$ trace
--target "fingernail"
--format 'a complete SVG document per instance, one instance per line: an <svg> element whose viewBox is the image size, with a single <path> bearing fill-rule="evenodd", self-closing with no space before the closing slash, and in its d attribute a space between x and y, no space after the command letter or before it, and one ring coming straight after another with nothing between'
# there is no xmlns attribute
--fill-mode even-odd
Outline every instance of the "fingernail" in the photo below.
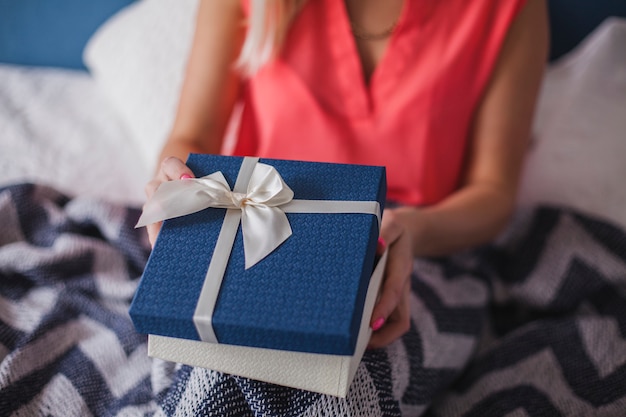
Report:
<svg viewBox="0 0 626 417"><path fill-rule="evenodd" d="M386 320L382 317L380 317L373 323L371 327L373 331L377 331L378 330L384 325L385 321Z"/></svg>
<svg viewBox="0 0 626 417"><path fill-rule="evenodd" d="M180 176L180 179L183 180L192 178L192 176L186 173Z"/></svg>
<svg viewBox="0 0 626 417"><path fill-rule="evenodd" d="M378 245L381 249L385 249L386 248L386 244L385 240L381 237L379 237L378 240Z"/></svg>

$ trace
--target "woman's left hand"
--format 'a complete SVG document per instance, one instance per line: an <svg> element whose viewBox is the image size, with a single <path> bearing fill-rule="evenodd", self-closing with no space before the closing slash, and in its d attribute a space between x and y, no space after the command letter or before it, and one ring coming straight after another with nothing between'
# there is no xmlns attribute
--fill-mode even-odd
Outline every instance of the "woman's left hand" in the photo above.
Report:
<svg viewBox="0 0 626 417"><path fill-rule="evenodd" d="M410 305L411 275L413 264L412 240L409 232L398 220L394 209L387 209L383 218L378 249L381 253L387 245L389 252L381 293L373 312L370 325L373 331L368 348L372 349L384 347L396 340L408 331L410 326Z"/></svg>

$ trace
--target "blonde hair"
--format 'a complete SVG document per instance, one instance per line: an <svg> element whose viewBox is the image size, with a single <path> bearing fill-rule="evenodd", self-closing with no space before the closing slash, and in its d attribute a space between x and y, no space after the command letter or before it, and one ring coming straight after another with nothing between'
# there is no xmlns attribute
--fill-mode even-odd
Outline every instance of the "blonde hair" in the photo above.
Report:
<svg viewBox="0 0 626 417"><path fill-rule="evenodd" d="M305 0L250 0L250 10L247 25L247 33L240 54L236 63L237 68L245 75L253 75L264 65L275 57L283 43L291 22Z"/></svg>

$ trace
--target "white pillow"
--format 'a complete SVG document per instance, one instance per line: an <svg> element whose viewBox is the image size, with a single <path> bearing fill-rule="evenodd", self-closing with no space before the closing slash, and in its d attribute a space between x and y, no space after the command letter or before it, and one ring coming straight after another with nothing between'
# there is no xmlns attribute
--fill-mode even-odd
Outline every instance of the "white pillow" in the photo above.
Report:
<svg viewBox="0 0 626 417"><path fill-rule="evenodd" d="M602 23L588 38L569 54L558 61L547 71L537 108L537 116L534 126L534 142L527 161L520 191L520 204L532 206L543 203L555 204L573 208L608 219L626 227L626 188L623 183L626 178L626 58L626 19L610 18Z"/></svg>
<svg viewBox="0 0 626 417"><path fill-rule="evenodd" d="M198 0L141 0L120 11L101 26L88 43L84 51L84 61L99 87L104 91L128 123L133 138L144 159L143 164L152 168L156 166L158 155L171 129L175 114L194 29Z"/></svg>

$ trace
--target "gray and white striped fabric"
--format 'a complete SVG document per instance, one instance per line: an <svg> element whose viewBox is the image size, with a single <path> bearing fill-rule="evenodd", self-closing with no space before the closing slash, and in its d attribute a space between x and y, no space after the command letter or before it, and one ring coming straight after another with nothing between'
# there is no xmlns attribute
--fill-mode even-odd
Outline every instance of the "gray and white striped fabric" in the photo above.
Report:
<svg viewBox="0 0 626 417"><path fill-rule="evenodd" d="M0 416L433 416L626 416L626 232L607 223L572 211L551 207L518 213L502 243L449 258L416 260L413 283L411 332L384 350L367 351L347 398L340 399L147 358L145 336L136 333L126 312L149 252L143 232L133 229L139 210L99 201L68 197L52 189L30 183L0 188Z"/></svg>

